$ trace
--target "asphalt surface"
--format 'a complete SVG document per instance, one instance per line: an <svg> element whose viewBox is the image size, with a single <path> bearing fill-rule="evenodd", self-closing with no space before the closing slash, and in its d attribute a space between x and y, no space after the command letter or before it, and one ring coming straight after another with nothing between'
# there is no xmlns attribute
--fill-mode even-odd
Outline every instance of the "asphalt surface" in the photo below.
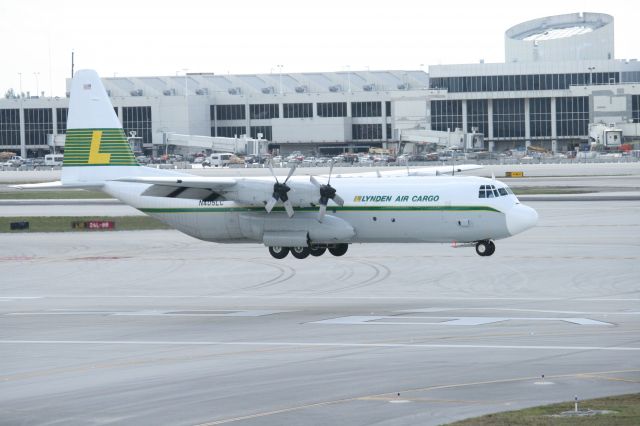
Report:
<svg viewBox="0 0 640 426"><path fill-rule="evenodd" d="M496 253L487 259L477 256L472 248L454 249L446 245L354 245L344 257L275 260L259 245L227 246L201 242L172 231L0 235L0 424L54 425L119 424L243 424L434 425L481 414L555 402L640 391L640 201L609 201L605 202L530 202L540 215L539 226L513 238L498 241Z"/></svg>

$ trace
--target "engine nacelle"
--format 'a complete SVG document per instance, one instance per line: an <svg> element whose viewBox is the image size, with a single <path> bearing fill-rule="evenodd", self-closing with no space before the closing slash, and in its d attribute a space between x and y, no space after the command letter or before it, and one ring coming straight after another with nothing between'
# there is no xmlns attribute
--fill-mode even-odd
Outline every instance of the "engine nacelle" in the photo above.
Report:
<svg viewBox="0 0 640 426"><path fill-rule="evenodd" d="M225 194L226 198L242 204L254 206L263 206L272 198L274 181L240 181L234 186L233 191L229 191ZM291 181L286 184L292 189L286 194L294 207L310 207L318 204L320 196L318 188L309 182L299 182Z"/></svg>

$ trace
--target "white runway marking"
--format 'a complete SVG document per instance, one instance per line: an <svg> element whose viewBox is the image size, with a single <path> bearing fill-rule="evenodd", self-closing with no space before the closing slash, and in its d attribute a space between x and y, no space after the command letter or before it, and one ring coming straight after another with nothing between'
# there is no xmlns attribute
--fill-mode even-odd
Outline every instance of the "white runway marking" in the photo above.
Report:
<svg viewBox="0 0 640 426"><path fill-rule="evenodd" d="M249 346L272 347L323 347L346 348L397 348L420 349L482 349L533 350L572 351L640 351L640 347L613 346L609 347L597 346L560 346L538 345L509 345L431 344L375 343L312 342L244 341L160 341L94 340L0 340L0 344L29 345L33 344L38 345L120 345L165 346Z"/></svg>
<svg viewBox="0 0 640 426"><path fill-rule="evenodd" d="M32 312L20 312L6 313L3 315L12 316L29 316L52 315L94 315L117 316L158 316L181 317L201 317L205 316L210 317L257 317L279 313L290 312L288 311L264 310L194 310L172 311L145 310L139 311L84 311L62 310L56 310L52 311Z"/></svg>
<svg viewBox="0 0 640 426"><path fill-rule="evenodd" d="M433 316L435 317L407 316L400 317L394 316L348 316L312 322L316 324L364 325L437 325L472 326L489 324L506 321L558 321L567 322L580 325L613 325L609 323L585 318L565 318L559 317L555 318L525 317L463 317L459 316L447 317ZM431 321L418 321L408 322L407 319L433 320ZM399 321L380 321L384 319L391 319Z"/></svg>
<svg viewBox="0 0 640 426"><path fill-rule="evenodd" d="M255 295L245 294L243 295L43 295L35 297L9 296L6 298L13 299L141 299L240 299L273 300L412 300L447 300L478 301L535 301L590 302L625 302L640 301L640 298L568 298L528 297L458 297L436 296L341 296L316 296L310 295L306 296L276 295L272 296L266 295Z"/></svg>
<svg viewBox="0 0 640 426"><path fill-rule="evenodd" d="M0 297L0 302L6 302L20 300L25 300L42 299L42 297L22 296L14 296L12 297Z"/></svg>
<svg viewBox="0 0 640 426"><path fill-rule="evenodd" d="M485 307L440 307L436 308L413 309L394 311L401 313L430 313L452 311L493 311L516 312L525 312L546 313L563 314L596 315L640 315L640 311L600 312L602 311L577 311L555 310L544 310L536 309L514 308Z"/></svg>

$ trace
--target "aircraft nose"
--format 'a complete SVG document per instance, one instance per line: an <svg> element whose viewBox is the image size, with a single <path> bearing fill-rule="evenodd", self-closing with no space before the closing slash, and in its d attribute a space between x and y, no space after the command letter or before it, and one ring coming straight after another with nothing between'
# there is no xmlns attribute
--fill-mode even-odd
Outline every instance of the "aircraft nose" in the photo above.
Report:
<svg viewBox="0 0 640 426"><path fill-rule="evenodd" d="M511 235L514 235L522 232L536 225L538 220L538 213L532 208L521 204L517 204L507 211L506 218L507 229Z"/></svg>

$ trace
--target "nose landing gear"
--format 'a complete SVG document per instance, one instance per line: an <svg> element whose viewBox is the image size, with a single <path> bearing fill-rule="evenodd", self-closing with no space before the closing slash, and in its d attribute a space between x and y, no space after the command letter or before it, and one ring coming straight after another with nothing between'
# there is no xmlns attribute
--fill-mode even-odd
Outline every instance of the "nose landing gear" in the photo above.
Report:
<svg viewBox="0 0 640 426"><path fill-rule="evenodd" d="M475 248L478 255L483 256L491 256L495 251L495 244L490 240L483 240L477 242Z"/></svg>

